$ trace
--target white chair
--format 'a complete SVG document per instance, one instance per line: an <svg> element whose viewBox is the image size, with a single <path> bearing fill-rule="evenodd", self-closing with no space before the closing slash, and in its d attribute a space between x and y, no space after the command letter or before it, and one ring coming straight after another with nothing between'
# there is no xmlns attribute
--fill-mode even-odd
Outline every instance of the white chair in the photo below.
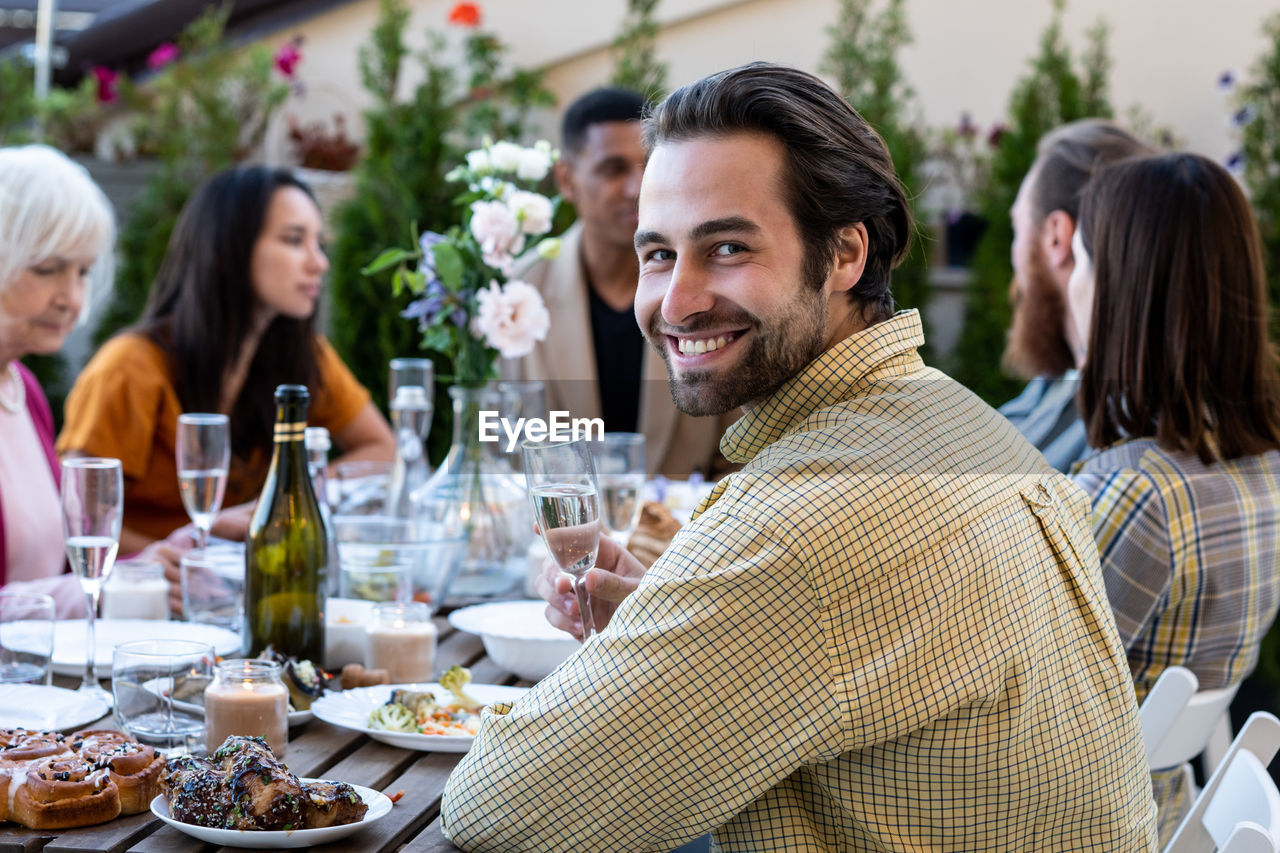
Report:
<svg viewBox="0 0 1280 853"><path fill-rule="evenodd" d="M1216 734L1226 724L1229 740L1229 723L1225 723L1228 708L1238 689L1238 684L1219 689L1199 691L1196 676L1185 667L1173 666L1163 672L1141 706L1139 713L1149 767L1154 770L1183 766L1188 776L1188 790L1194 795L1188 762L1205 751ZM1206 754L1205 773L1213 773L1220 756Z"/></svg>
<svg viewBox="0 0 1280 853"><path fill-rule="evenodd" d="M1280 853L1280 792L1266 770L1280 746L1280 720L1268 712L1255 712L1248 720L1228 749L1225 758L1210 778L1164 852L1171 853Z"/></svg>

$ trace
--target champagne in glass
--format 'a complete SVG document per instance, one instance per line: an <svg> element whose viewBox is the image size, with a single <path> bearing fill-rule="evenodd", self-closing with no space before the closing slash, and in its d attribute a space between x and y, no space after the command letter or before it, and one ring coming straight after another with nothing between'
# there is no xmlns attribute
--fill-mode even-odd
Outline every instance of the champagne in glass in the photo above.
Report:
<svg viewBox="0 0 1280 853"><path fill-rule="evenodd" d="M599 545L600 527L600 506L591 450L587 440L565 442L542 442L526 441L522 446L524 469L537 527L549 552L562 571L568 575L577 598L585 637L593 636L596 632L583 576L594 565Z"/></svg>
<svg viewBox="0 0 1280 853"><path fill-rule="evenodd" d="M210 529L222 505L227 479L230 456L229 421L227 415L217 414L193 413L179 415L176 437L176 459L179 477L179 487L184 506L198 533L197 548L207 547Z"/></svg>
<svg viewBox="0 0 1280 853"><path fill-rule="evenodd" d="M640 433L611 432L604 434L603 439L593 442L593 450L599 482L605 526L611 535L624 546L638 523L642 506L646 472L645 437Z"/></svg>
<svg viewBox="0 0 1280 853"><path fill-rule="evenodd" d="M98 683L95 673L96 643L94 623L102 584L110 574L116 556L122 523L123 481L120 461L116 459L94 458L70 458L62 462L61 498L63 523L68 558L86 596L86 667L80 691L100 698L110 708L113 699Z"/></svg>

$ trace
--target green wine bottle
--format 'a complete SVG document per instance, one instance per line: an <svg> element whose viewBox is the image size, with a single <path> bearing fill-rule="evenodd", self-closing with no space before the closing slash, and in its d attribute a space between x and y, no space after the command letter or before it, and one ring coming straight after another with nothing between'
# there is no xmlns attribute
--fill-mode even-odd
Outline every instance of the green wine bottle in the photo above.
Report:
<svg viewBox="0 0 1280 853"><path fill-rule="evenodd" d="M327 532L309 473L304 439L309 392L304 385L281 385L275 390L276 414L273 458L260 498L252 516L246 545L245 626L244 654L252 658L270 644L279 653L318 664L323 660L328 561Z"/></svg>

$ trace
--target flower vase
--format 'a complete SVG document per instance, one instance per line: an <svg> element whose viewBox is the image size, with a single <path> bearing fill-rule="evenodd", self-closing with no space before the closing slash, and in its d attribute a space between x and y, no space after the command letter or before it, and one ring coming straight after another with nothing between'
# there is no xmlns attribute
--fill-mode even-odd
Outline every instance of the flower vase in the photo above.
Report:
<svg viewBox="0 0 1280 853"><path fill-rule="evenodd" d="M453 414L453 440L448 454L438 470L411 496L417 516L434 519L446 516L465 530L467 550L448 590L448 601L453 604L500 594L512 589L524 576L527 550L534 536L533 520L523 480L514 472L502 452L501 441L480 442L480 412L492 412L496 418L502 409L502 396L496 388L450 386Z"/></svg>

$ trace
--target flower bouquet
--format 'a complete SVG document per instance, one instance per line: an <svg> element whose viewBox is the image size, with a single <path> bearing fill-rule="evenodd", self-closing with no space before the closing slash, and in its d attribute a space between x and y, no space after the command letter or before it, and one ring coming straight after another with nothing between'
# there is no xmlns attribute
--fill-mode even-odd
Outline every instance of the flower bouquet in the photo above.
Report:
<svg viewBox="0 0 1280 853"><path fill-rule="evenodd" d="M453 373L441 376L452 384L453 442L442 466L411 498L412 513L450 536L459 531L467 546L450 588L456 601L504 592L523 577L527 549L533 538L533 523L523 486L495 445L481 443L479 435L480 412L502 409L502 400L489 381L498 378L497 357L517 358L528 354L547 334L551 319L539 293L531 284L511 277L523 259L534 254L548 259L558 253L559 241L548 237L558 202L533 189L547 176L556 154L545 141L528 148L500 140L468 153L465 162L445 177L466 187L456 199L463 219L444 233L414 233L413 249L387 248L363 271L370 276L392 270L392 290L397 297L407 291L415 297L401 314L419 325L422 348L447 358Z"/></svg>
<svg viewBox="0 0 1280 853"><path fill-rule="evenodd" d="M407 290L416 297L401 314L419 323L422 348L445 356L453 364L453 383L472 388L497 377L497 357L517 358L528 354L548 333L550 318L539 292L525 281L508 280L522 258L533 252L547 259L558 253L559 240L544 237L550 231L558 202L530 188L546 178L556 154L544 140L529 148L500 140L466 154L466 163L449 172L446 179L466 184L456 201L464 210L462 221L443 234L428 232L418 235L413 249L392 248L383 251L363 272L368 276L393 268L392 287L396 297Z"/></svg>

